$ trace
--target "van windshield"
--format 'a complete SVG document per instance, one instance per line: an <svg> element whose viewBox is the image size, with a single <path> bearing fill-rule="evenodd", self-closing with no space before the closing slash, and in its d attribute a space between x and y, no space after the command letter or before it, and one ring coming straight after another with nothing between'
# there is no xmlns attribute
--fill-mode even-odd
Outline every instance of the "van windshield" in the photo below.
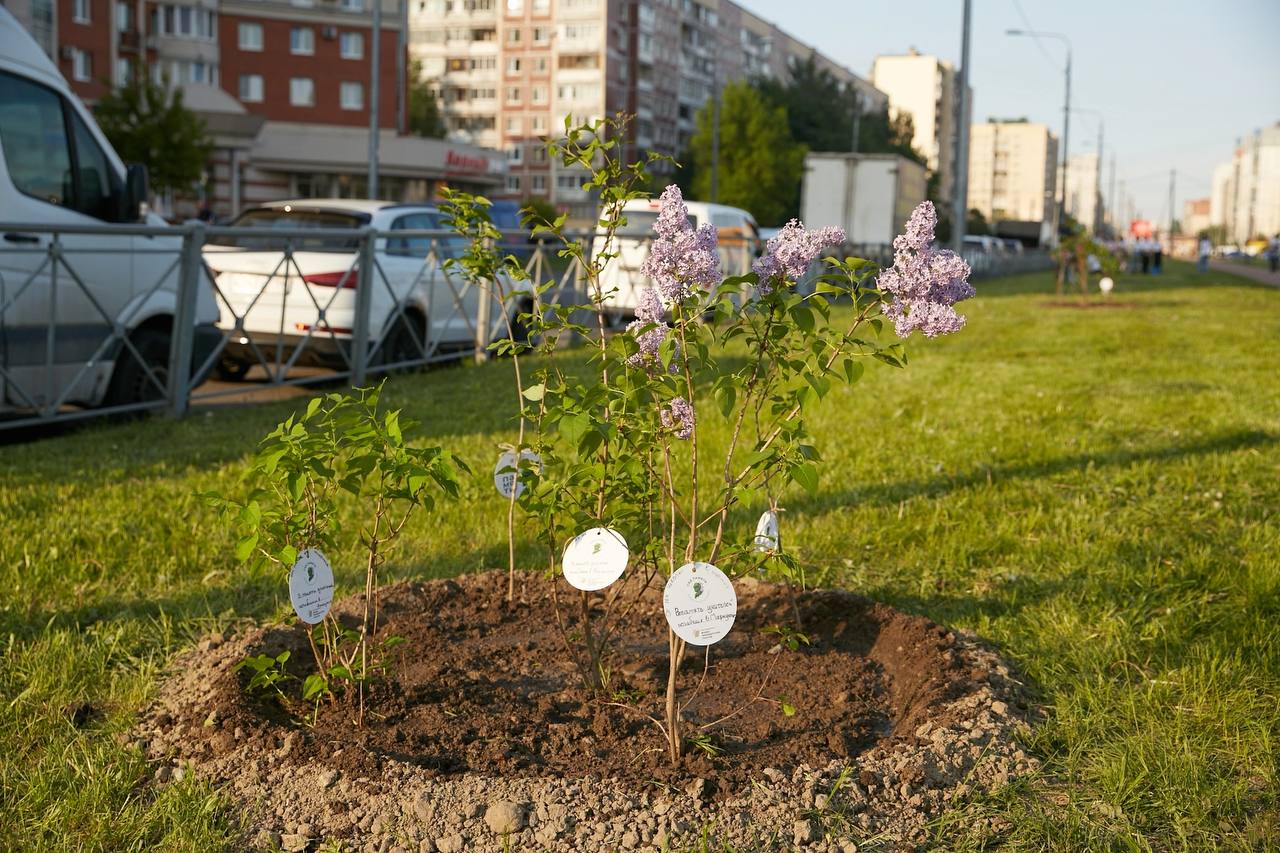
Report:
<svg viewBox="0 0 1280 853"><path fill-rule="evenodd" d="M368 215L328 210L306 210L278 208L256 208L244 212L231 223L231 227L247 227L265 229L358 229L369 222ZM319 251L354 251L358 245L358 237L353 234L351 238L330 237L304 238L295 237L288 239L264 234L244 237L218 236L211 240L213 244L252 250L283 250L287 242L291 242L294 250Z"/></svg>
<svg viewBox="0 0 1280 853"><path fill-rule="evenodd" d="M618 236L637 238L654 237L654 225L658 217L658 211L650 211L638 210L636 211L624 211L624 216L627 221L625 225L618 229ZM690 214L688 218L691 228L697 229L698 224L696 216Z"/></svg>

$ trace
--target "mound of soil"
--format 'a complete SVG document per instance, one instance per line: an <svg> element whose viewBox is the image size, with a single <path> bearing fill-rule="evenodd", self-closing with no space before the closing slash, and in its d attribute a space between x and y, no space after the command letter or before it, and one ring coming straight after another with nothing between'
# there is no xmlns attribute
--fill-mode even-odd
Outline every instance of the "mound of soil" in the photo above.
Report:
<svg viewBox="0 0 1280 853"><path fill-rule="evenodd" d="M381 591L383 636L404 636L387 679L372 688L364 727L356 729L351 695L321 706L316 719L293 719L278 700L246 694L247 673L232 670L245 656L289 650L296 685L314 665L305 633L298 626L257 628L230 639L211 637L183 656L135 731L163 782L193 771L223 785L243 808L246 845L302 850L335 840L375 850L552 849L645 849L694 840L702 834L748 849L840 849L870 836L919 842L925 822L974 789L992 788L1035 768L1013 739L1029 708L1017 683L993 654L929 621L839 590L814 590L793 598L783 587L739 580L739 611L732 633L707 652L691 645L678 676L687 732L705 726L710 751L693 747L679 767L670 766L658 728L667 676L666 630L659 584L628 590L636 602L611 636L606 696L586 691L565 641L579 632L576 600L540 577L527 577L517 607L505 607L506 575L488 572L454 580L398 584ZM788 650L763 628L794 624L797 610L809 644ZM341 620L354 624L364 599L356 596L336 607ZM595 619L604 611L604 596L595 595Z"/></svg>

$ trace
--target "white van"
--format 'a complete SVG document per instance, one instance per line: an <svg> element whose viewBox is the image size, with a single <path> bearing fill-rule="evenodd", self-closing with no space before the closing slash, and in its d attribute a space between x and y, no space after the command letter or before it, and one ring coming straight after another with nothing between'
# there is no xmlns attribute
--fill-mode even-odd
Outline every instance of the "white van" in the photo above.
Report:
<svg viewBox="0 0 1280 853"><path fill-rule="evenodd" d="M131 404L161 399L167 382L171 334L177 298L180 237L119 234L64 234L59 237L62 252L55 260L49 252L52 235L40 226L165 225L155 214L140 215L146 196L146 174L142 166L126 167L49 58L8 11L0 7L0 414L66 404L86 406ZM211 285L202 271L196 311L195 363L199 364L221 337L215 326L218 314ZM125 334L145 365L120 340Z"/></svg>
<svg viewBox="0 0 1280 853"><path fill-rule="evenodd" d="M601 289L607 295L605 304L608 311L621 317L631 314L638 305L640 293L652 283L639 271L649 253L655 235L653 230L660 208L659 199L630 200L622 209L627 224L619 229L614 250L618 255L609 261L601 276ZM757 223L749 212L735 207L696 201L685 201L693 228L709 222L716 228L722 273L726 277L746 274L760 252L762 244ZM603 238L597 235L593 243L593 254L604 251Z"/></svg>

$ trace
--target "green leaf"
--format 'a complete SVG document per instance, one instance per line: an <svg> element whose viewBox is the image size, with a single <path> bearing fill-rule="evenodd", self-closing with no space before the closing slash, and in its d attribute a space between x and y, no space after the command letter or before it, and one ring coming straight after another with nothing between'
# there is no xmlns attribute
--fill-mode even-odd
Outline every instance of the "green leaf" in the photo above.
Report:
<svg viewBox="0 0 1280 853"><path fill-rule="evenodd" d="M734 407L736 400L736 390L735 386L727 382L716 387L715 392L715 399L722 413L725 417L729 417Z"/></svg>
<svg viewBox="0 0 1280 853"><path fill-rule="evenodd" d="M322 676L318 674L311 674L304 681L302 692L302 697L304 701L310 701L323 695L329 692L327 680Z"/></svg>
<svg viewBox="0 0 1280 853"><path fill-rule="evenodd" d="M865 367L863 363L847 357L843 362L843 370L847 382L852 384L858 381L863 374Z"/></svg>
<svg viewBox="0 0 1280 853"><path fill-rule="evenodd" d="M812 495L816 493L818 486L818 472L816 466L810 463L802 463L791 468L789 472L790 479L798 484Z"/></svg>
<svg viewBox="0 0 1280 853"><path fill-rule="evenodd" d="M576 445L591 426L591 420L588 415L581 413L567 415L561 418L558 426L559 430L571 444Z"/></svg>
<svg viewBox="0 0 1280 853"><path fill-rule="evenodd" d="M783 697L779 700L783 714L787 717L795 716L796 708Z"/></svg>
<svg viewBox="0 0 1280 853"><path fill-rule="evenodd" d="M240 539L235 548L235 555L238 561L243 562L248 560L256 548L260 537L256 531L247 536Z"/></svg>
<svg viewBox="0 0 1280 853"><path fill-rule="evenodd" d="M523 394L524 398L535 402L540 401L544 398L546 390L546 383L541 383L528 387L524 389Z"/></svg>

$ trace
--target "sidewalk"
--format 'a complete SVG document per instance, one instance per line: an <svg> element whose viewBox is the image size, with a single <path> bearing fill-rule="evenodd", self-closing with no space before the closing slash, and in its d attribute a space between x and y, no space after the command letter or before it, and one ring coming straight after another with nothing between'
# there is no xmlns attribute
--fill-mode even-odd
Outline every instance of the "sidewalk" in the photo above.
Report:
<svg viewBox="0 0 1280 853"><path fill-rule="evenodd" d="M1280 273L1271 273L1268 267L1263 265L1253 265L1223 260L1210 260L1209 264L1210 270L1228 272L1272 286L1280 288Z"/></svg>

